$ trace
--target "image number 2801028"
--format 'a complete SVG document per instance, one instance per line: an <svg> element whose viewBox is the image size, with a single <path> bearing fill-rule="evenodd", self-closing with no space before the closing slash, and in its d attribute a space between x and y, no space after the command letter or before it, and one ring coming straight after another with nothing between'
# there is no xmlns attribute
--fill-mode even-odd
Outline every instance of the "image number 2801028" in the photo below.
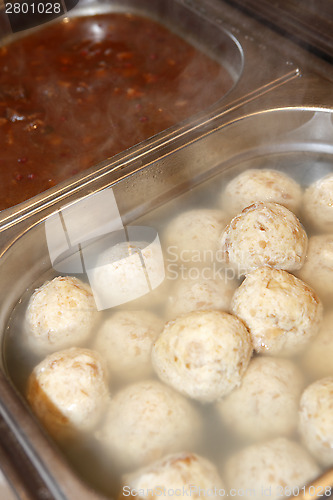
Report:
<svg viewBox="0 0 333 500"><path fill-rule="evenodd" d="M79 0L10 0L5 2L5 13L7 16L13 33L33 28L45 23L65 14L76 6Z"/></svg>

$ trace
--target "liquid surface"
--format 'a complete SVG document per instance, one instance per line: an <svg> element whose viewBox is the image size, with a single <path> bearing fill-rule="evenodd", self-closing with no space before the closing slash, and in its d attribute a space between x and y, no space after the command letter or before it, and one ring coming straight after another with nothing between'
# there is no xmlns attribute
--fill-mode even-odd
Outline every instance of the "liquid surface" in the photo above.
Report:
<svg viewBox="0 0 333 500"><path fill-rule="evenodd" d="M232 86L231 77L222 66L158 23L135 15L114 13L78 18L71 18L48 26L27 37L0 48L0 174L2 180L0 190L0 210L17 204L124 150L193 115L219 100Z"/></svg>

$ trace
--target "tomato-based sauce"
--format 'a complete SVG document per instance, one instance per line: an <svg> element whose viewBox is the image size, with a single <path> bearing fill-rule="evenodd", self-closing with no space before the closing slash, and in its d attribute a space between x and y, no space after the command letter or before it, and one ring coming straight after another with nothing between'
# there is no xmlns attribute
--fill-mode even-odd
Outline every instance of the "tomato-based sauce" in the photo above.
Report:
<svg viewBox="0 0 333 500"><path fill-rule="evenodd" d="M48 26L26 37L0 48L0 210L9 207L28 199L109 157L126 149L207 107L222 97L232 84L231 77L224 68L181 38L154 21L135 15L114 13L87 17L70 18Z"/></svg>

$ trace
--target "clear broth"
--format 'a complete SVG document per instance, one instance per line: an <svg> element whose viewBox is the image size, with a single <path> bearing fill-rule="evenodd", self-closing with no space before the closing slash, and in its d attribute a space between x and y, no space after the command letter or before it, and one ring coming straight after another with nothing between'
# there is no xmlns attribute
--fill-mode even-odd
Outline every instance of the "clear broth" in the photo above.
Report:
<svg viewBox="0 0 333 500"><path fill-rule="evenodd" d="M228 182L241 172L249 168L270 168L284 172L295 179L304 188L316 179L321 177L333 171L333 164L330 156L294 153L258 157L234 166L197 186L193 187L181 195L137 220L133 224L154 227L163 241L163 231L172 218L184 211L195 208L218 208L218 198ZM39 278L23 295L12 312L7 327L4 342L4 356L9 374L15 385L25 398L27 379L34 368L42 359L32 351L28 351L24 342L23 320L27 304L34 290L58 274L51 270ZM121 474L128 471L119 470L116 463L109 463L101 451L92 434L88 434L85 439L67 448L62 447L62 451L79 475L95 489L110 497L118 497L121 485L120 480ZM218 466L228 458L232 452L245 444L229 432L222 424L216 413L214 405L202 405L192 401L201 413L205 421L204 437L201 441L202 445L194 451L210 459ZM152 311L163 317L163 300L162 305L152 306ZM101 312L101 321L110 314L110 310ZM304 372L305 384L312 381L308 374ZM113 386L109 388L112 394L120 388ZM296 431L292 438L299 440ZM295 356L294 361L300 366L299 360ZM86 347L91 348L90 343L86 343ZM310 230L307 236L312 236ZM80 274L79 279L85 279Z"/></svg>

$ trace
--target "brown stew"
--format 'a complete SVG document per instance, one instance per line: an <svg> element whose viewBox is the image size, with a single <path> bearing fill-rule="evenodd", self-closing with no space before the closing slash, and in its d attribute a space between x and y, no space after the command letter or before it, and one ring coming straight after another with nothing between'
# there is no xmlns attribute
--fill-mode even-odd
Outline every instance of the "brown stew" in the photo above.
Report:
<svg viewBox="0 0 333 500"><path fill-rule="evenodd" d="M114 13L86 17L66 18L12 43L0 48L0 176L0 210L22 202L100 161L126 149L207 107L221 98L232 85L231 77L223 67L159 24L149 19L129 14Z"/></svg>

